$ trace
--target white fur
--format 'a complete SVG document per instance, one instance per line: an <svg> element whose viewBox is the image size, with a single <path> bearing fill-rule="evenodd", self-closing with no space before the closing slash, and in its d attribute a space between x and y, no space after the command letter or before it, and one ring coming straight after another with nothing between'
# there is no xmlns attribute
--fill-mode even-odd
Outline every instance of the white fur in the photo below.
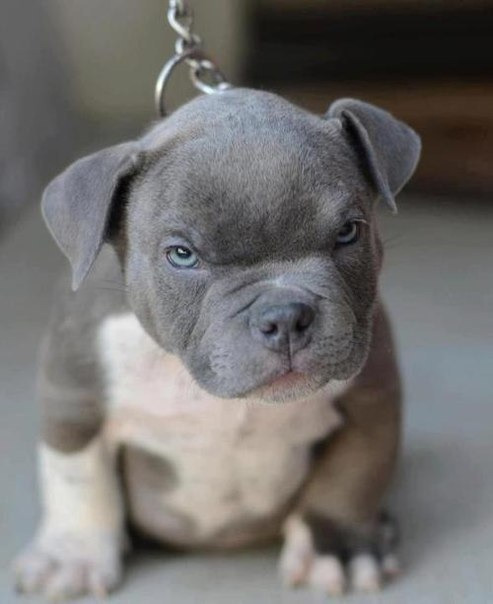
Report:
<svg viewBox="0 0 493 604"><path fill-rule="evenodd" d="M41 531L42 535L72 533L75 527L78 533L119 533L122 527L123 511L116 477L110 455L101 437L96 437L83 450L73 453L61 453L44 444L40 446L39 455L43 516Z"/></svg>
<svg viewBox="0 0 493 604"><path fill-rule="evenodd" d="M315 552L312 535L308 526L304 523L300 517L296 515L292 515L287 520L285 524L284 531L285 538L279 562L279 568L281 576L285 584L289 586L296 586L305 583L310 568L314 558Z"/></svg>
<svg viewBox="0 0 493 604"><path fill-rule="evenodd" d="M163 352L145 332L133 313L109 317L102 325L99 335L99 347L106 375L109 418L106 428L106 436L113 445L132 443L146 450L162 456L173 465L178 477L178 486L163 496L163 505L187 515L195 521L204 538L245 515L262 517L276 512L300 486L308 471L310 462L310 444L329 433L342 422L331 403L335 389L319 392L303 400L282 404L271 404L249 400L225 400L212 396L198 387L178 359Z"/></svg>
<svg viewBox="0 0 493 604"><path fill-rule="evenodd" d="M319 555L314 558L308 577L308 584L315 589L327 592L329 595L336 596L342 595L346 589L346 579L344 569L341 560L337 557L333 555Z"/></svg>
<svg viewBox="0 0 493 604"><path fill-rule="evenodd" d="M14 564L14 572L18 589L25 593L41 593L50 600L57 601L86 594L103 595L116 587L121 579L121 553L123 542L123 508L110 456L101 437L97 437L87 446L77 453L62 453L52 449L45 444L41 445L39 453L43 515L40 526L33 541L17 559Z"/></svg>
<svg viewBox="0 0 493 604"><path fill-rule="evenodd" d="M380 590L382 585L382 574L379 563L373 555L369 554L359 554L350 561L348 571L353 588L358 591L369 592L375 592Z"/></svg>
<svg viewBox="0 0 493 604"><path fill-rule="evenodd" d="M316 552L311 532L309 528L299 515L293 514L287 518L284 527L284 534L285 538L280 560L279 570L284 583L290 586L297 586L306 584L317 590L321 590L331 595L340 595L346 590L346 578L343 566L339 558L334 555L321 555Z"/></svg>

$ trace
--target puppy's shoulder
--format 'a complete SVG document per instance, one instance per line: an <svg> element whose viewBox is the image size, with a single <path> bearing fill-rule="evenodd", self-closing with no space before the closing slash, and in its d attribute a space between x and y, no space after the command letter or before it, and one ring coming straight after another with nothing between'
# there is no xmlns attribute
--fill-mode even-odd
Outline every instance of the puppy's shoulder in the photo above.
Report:
<svg viewBox="0 0 493 604"><path fill-rule="evenodd" d="M47 326L42 353L42 364L70 367L90 366L89 359L96 363L96 349L99 326L109 317L125 312L128 308L123 277L114 252L108 246L100 256L91 274L78 291L74 292L71 287L71 279L68 269L60 278L55 289L51 315Z"/></svg>

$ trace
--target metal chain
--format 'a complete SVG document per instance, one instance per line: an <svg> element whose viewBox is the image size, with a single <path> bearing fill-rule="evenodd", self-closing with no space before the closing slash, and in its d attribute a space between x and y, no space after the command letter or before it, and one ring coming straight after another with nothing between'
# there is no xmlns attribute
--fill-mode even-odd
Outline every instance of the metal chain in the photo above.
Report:
<svg viewBox="0 0 493 604"><path fill-rule="evenodd" d="M190 67L190 77L193 85L202 92L209 94L221 92L231 87L213 60L203 51L201 38L192 31L193 25L193 12L187 0L170 0L167 15L169 25L179 35L175 45L175 53L165 64L157 79L155 93L155 104L158 115L164 117L167 113L165 101L165 88L175 68L184 62Z"/></svg>

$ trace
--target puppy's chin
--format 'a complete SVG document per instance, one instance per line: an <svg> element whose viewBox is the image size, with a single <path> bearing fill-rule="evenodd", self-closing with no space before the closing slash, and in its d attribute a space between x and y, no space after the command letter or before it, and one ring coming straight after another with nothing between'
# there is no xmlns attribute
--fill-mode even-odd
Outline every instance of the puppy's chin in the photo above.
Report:
<svg viewBox="0 0 493 604"><path fill-rule="evenodd" d="M265 384L255 388L244 394L241 398L258 400L270 403L282 403L304 399L308 397L326 385L326 381L313 376L297 372L289 372Z"/></svg>

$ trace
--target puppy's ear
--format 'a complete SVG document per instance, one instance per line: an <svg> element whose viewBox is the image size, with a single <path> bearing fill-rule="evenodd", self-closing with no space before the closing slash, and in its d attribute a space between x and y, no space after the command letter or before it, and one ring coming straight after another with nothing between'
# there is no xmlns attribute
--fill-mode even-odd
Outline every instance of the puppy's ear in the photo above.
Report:
<svg viewBox="0 0 493 604"><path fill-rule="evenodd" d="M70 261L73 276L72 285L74 291L78 288L93 264L105 240L109 220L122 181L137 171L138 167L137 145L133 143L125 143L101 151L77 161L51 182L45 190L42 200L42 213L52 235L60 248Z"/></svg>
<svg viewBox="0 0 493 604"><path fill-rule="evenodd" d="M378 193L395 213L397 209L394 197L403 187L412 175L417 165L421 150L421 144L419 136L408 126L395 118L389 113L368 103L352 99L342 99L333 103L328 110L327 117L341 120L343 127L366 163L369 173Z"/></svg>

